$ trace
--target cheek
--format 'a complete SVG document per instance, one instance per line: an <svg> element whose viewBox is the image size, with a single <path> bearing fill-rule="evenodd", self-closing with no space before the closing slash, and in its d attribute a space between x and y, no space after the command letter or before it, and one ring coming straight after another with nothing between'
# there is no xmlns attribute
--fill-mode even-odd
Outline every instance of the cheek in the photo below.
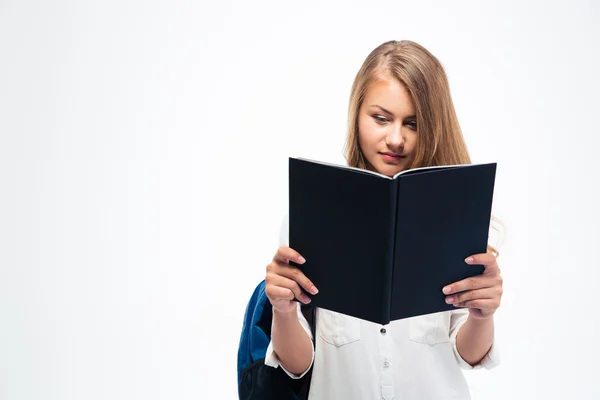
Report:
<svg viewBox="0 0 600 400"><path fill-rule="evenodd" d="M407 148L411 151L413 151L415 149L417 142L417 133L413 131L411 131L406 137L406 141L405 148Z"/></svg>
<svg viewBox="0 0 600 400"><path fill-rule="evenodd" d="M377 126L373 126L373 124L363 120L363 121L359 120L358 129L358 133L359 143L363 149L363 151L367 150L375 145L378 140L378 137L381 136Z"/></svg>
<svg viewBox="0 0 600 400"><path fill-rule="evenodd" d="M358 126L358 139L360 147L364 150L365 145L368 143L368 128L364 125L367 125L359 119Z"/></svg>

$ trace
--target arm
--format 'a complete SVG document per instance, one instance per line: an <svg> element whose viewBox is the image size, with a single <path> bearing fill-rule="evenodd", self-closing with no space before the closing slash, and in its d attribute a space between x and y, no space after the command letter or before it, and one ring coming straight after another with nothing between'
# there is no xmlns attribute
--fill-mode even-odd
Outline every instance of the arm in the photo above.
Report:
<svg viewBox="0 0 600 400"><path fill-rule="evenodd" d="M273 307L273 317L271 331L271 339L264 362L271 366L281 365L292 378L300 378L308 371L313 362L314 352L310 330L308 323L302 314L300 303L292 300L296 297L302 304L307 304L312 300L301 291L301 286L311 294L315 294L319 291L305 275L298 269L289 265L290 259L301 265L306 261L295 251L287 247L280 247L272 262L267 266L266 285L266 293Z"/></svg>
<svg viewBox="0 0 600 400"><path fill-rule="evenodd" d="M310 366L312 361L313 351L312 342L307 333L300 323L296 309L289 312L281 312L274 308L273 311L273 319L271 337L273 348L282 366L291 373L297 375L303 374Z"/></svg>
<svg viewBox="0 0 600 400"><path fill-rule="evenodd" d="M460 308L468 308L469 315L466 321L460 326L456 335L456 349L463 360L472 366L478 365L488 354L492 348L494 340L494 322L493 315L500 305L503 289L502 290L503 280L495 256L489 252L470 257L465 260L468 264L483 265L485 269L482 275L473 277L454 283L443 288L443 292L447 295L446 302Z"/></svg>
<svg viewBox="0 0 600 400"><path fill-rule="evenodd" d="M491 348L494 338L494 324L493 317L486 319L477 319L469 316L466 322L460 328L457 335L456 340L457 349L463 359L472 366L479 364Z"/></svg>

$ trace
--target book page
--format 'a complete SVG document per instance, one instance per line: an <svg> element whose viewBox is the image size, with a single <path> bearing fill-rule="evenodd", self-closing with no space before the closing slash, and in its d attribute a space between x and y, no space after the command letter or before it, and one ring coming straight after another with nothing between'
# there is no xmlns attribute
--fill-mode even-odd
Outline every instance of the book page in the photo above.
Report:
<svg viewBox="0 0 600 400"><path fill-rule="evenodd" d="M353 170L357 172L362 173L373 175L379 177L385 178L391 180L392 178L377 172L349 166L345 165L336 164L325 162L308 159L299 157L289 157L295 159L318 164L330 166L342 169Z"/></svg>
<svg viewBox="0 0 600 400"><path fill-rule="evenodd" d="M394 175L393 179L395 179L402 175L425 172L430 172L436 170L443 170L447 169L465 167L472 166L475 164L465 164L461 165L453 165L435 166L431 166L414 168L402 171Z"/></svg>

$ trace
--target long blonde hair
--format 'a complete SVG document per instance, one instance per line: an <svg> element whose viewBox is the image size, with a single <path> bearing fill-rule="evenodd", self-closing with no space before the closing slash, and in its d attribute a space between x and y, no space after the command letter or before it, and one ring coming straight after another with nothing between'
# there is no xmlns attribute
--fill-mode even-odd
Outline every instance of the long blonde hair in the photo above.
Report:
<svg viewBox="0 0 600 400"><path fill-rule="evenodd" d="M419 44L408 40L398 41L393 40L381 44L368 55L356 76L352 86L348 111L348 131L345 148L345 158L349 166L366 169L367 161L359 145L358 118L368 88L377 81L395 79L406 87L414 103L416 114L418 134L414 159L409 168L463 164L470 164L471 161L452 101L448 80L444 68L436 57ZM502 233L502 223L492 216L492 228ZM488 250L498 256L498 251L492 246L488 246Z"/></svg>

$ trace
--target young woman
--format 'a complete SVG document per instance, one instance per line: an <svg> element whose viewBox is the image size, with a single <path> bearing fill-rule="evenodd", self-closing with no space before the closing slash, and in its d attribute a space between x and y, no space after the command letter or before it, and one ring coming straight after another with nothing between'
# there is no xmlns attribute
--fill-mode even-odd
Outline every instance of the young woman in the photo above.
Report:
<svg viewBox="0 0 600 400"><path fill-rule="evenodd" d="M471 397L461 369L489 368L498 364L497 351L494 345L494 313L499 307L502 294L502 280L493 247L486 254L475 254L466 259L465 263L485 265L485 272L481 275L440 288L446 296L447 303L455 305L455 310L399 320L383 326L323 309L316 308L316 334L314 338L295 298L306 304L311 301L299 287L314 295L319 291L298 269L289 265L290 260L301 264L305 261L300 254L287 246L287 227L283 224L281 246L266 270L266 292L273 307L272 335L265 362L269 367L282 367L291 378L301 378L312 368L309 399L397 399L410 400L467 399ZM364 62L356 77L351 92L346 157L349 166L377 171L390 177L408 168L439 165L468 164L470 160L453 105L445 72L439 61L422 46L410 41L389 41L374 49Z"/></svg>

